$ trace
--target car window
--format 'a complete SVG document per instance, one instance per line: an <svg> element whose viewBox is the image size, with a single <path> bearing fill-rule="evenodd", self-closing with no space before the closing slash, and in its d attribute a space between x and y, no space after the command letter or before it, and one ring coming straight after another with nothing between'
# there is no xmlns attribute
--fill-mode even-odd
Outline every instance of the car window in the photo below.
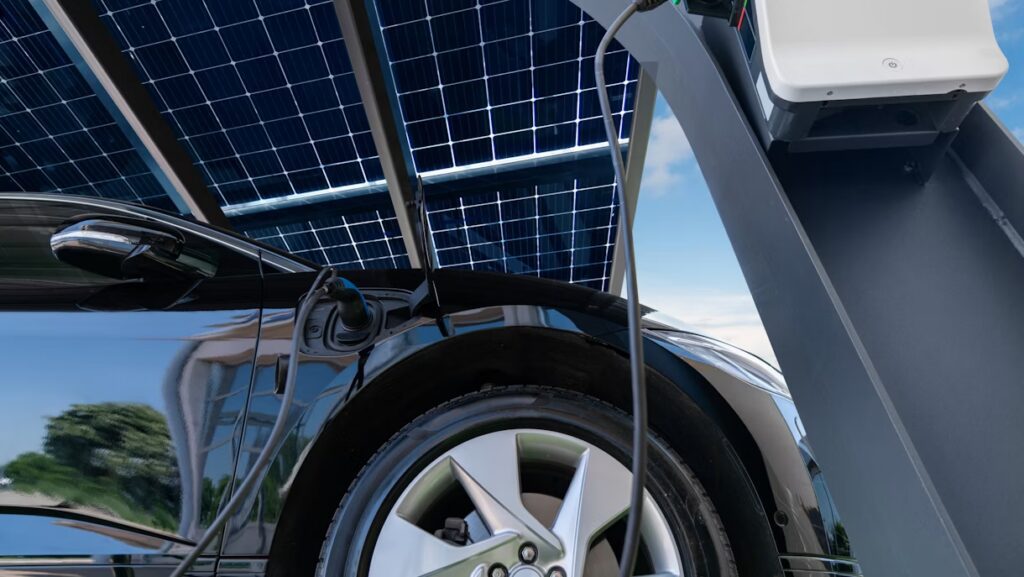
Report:
<svg viewBox="0 0 1024 577"><path fill-rule="evenodd" d="M59 227L70 219L87 215L105 216L114 214L107 210L91 206L22 200L0 200L0 286L7 288L38 288L70 286L98 286L116 283L121 281L97 275L62 262L55 258L50 248L50 237ZM258 274L259 266L256 260L186 231L181 231L185 238L185 251L216 264L218 277Z"/></svg>

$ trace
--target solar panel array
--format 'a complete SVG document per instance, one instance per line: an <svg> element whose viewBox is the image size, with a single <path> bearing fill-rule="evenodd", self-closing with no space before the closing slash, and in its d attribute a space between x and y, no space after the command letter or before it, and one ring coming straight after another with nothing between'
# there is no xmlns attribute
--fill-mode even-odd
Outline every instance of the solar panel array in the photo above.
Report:
<svg viewBox="0 0 1024 577"><path fill-rule="evenodd" d="M334 216L300 220L283 224L249 229L244 231L247 236L280 248L317 263L345 268L377 269L406 268L410 266L395 214L388 205L377 209L365 209L357 212Z"/></svg>
<svg viewBox="0 0 1024 577"><path fill-rule="evenodd" d="M464 166L558 150L567 150L605 141L594 77L594 55L605 30L568 0L376 0L379 20L417 172ZM618 43L610 49L605 66L610 95L621 136L628 137L639 66Z"/></svg>
<svg viewBox="0 0 1024 577"><path fill-rule="evenodd" d="M593 75L593 55L604 30L567 0L414 0L397 2L377 0L378 15L417 171L424 172L554 151L570 150L605 141ZM617 224L617 205L610 162L606 170L525 185L503 186L460 196L434 194L428 186L428 213L438 261L441 266L534 275L579 283L599 289L607 288ZM325 228L341 230L331 219L246 232L317 261L340 266L365 266L350 249L337 253L337 237L320 233ZM609 55L608 75L611 95L622 137L628 138L638 66L618 44ZM391 254L377 252L371 267L405 259L397 228L372 242L390 246ZM375 222L373 212L357 216L358 221ZM382 222L394 222L391 213Z"/></svg>
<svg viewBox="0 0 1024 577"><path fill-rule="evenodd" d="M91 0L101 17L222 207L306 193L362 187L384 178L331 0ZM562 151L574 151L605 141L593 75L593 56L604 30L568 0L375 0L383 41L416 169L420 173ZM3 188L62 191L141 201L170 208L170 198L26 0L0 0L0 168ZM534 183L511 185L495 180L478 192L456 195L428 192L429 218L440 266L543 276L606 288L618 220L611 166L602 171L586 170L571 178L539 175ZM267 217L244 233L320 263L363 268L408 266L408 259L392 208L382 194L378 208L329 209L330 217L318 217L316 204L295 219ZM639 65L616 43L608 58L610 92L621 136L628 137Z"/></svg>
<svg viewBox="0 0 1024 577"><path fill-rule="evenodd" d="M428 201L428 213L437 261L443 267L460 268L537 276L581 284L600 290L607 289L617 227L617 204L611 168L605 171L545 182L503 187L497 190L452 197L436 198Z"/></svg>
<svg viewBox="0 0 1024 577"><path fill-rule="evenodd" d="M93 0L102 18L136 68L141 80L222 206L362 184L382 179L382 172L331 0Z"/></svg>
<svg viewBox="0 0 1024 577"><path fill-rule="evenodd" d="M0 191L56 192L143 203L152 206L173 210L174 204L134 147L27 0L0 0Z"/></svg>

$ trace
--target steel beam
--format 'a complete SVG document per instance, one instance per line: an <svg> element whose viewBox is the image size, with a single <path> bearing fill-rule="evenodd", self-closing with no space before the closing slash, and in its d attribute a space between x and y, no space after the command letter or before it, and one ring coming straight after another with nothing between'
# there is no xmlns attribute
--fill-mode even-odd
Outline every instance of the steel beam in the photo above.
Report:
<svg viewBox="0 0 1024 577"><path fill-rule="evenodd" d="M620 194L624 195L629 221L632 225L636 213L652 124L657 93L657 87L648 73L642 67L636 89L633 121L630 133L630 144L626 161L626 181ZM609 277L608 292L615 295L621 294L625 271L625 258L622 240L623 227L618 226Z"/></svg>
<svg viewBox="0 0 1024 577"><path fill-rule="evenodd" d="M574 148L526 155L460 167L453 169L447 168L419 173L425 187L433 196L456 190L474 190L464 185L471 182L474 186L508 185L510 176L516 180L525 172L529 172L529 179L536 180L561 174L575 166L582 170L591 166L594 158L608 159L607 143L599 143ZM337 201L353 201L364 196L371 196L389 190L386 181L381 180L344 187L338 190L309 192L237 204L225 208L225 213L231 217L242 216L301 207L309 207ZM628 139L622 139L623 153L627 151Z"/></svg>
<svg viewBox="0 0 1024 577"><path fill-rule="evenodd" d="M522 158L514 162L502 163L500 167L491 166L465 169L455 172L436 172L423 174L424 187L429 198L435 199L473 193L483 190L499 190L509 187L525 187L562 180L571 180L581 174L607 174L610 181L613 176L606 145L572 153L546 156L542 158ZM386 187L383 183L374 183L370 190L341 197L305 197L303 202L282 202L256 207L252 210L236 212L230 209L228 213L239 226L246 229L259 228L366 209L379 210L391 200L382 198ZM628 148L624 145L621 152L628 153Z"/></svg>
<svg viewBox="0 0 1024 577"><path fill-rule="evenodd" d="M93 3L80 0L32 0L37 11L135 147L139 150L154 176L159 180L179 210L193 215L197 220L226 228L231 226L188 154L181 146L153 103L146 89L139 81L136 73L101 20Z"/></svg>
<svg viewBox="0 0 1024 577"><path fill-rule="evenodd" d="M1019 546L1024 456L1019 447L1024 435L1024 354L1024 261L1012 238L1019 235L1020 185L1012 176L1024 174L1024 153L983 107L977 107L961 128L960 144L938 161L933 178L923 186L904 172L906 152L895 149L767 157L727 79L730 62L718 62L707 43L716 24L705 22L700 30L680 10L669 6L635 16L617 38L641 62L657 64L648 69L688 136L793 395L855 551L867 575L925 575L947 577L1016 574L1024 563L1024 549ZM605 27L623 10L624 0L572 0ZM736 44L736 37L721 29L719 36Z"/></svg>
<svg viewBox="0 0 1024 577"><path fill-rule="evenodd" d="M333 0L344 40L377 151L411 266L417 268L421 266L422 254L413 223L416 217L413 204L413 190L416 174L401 115L398 100L386 54L373 0Z"/></svg>

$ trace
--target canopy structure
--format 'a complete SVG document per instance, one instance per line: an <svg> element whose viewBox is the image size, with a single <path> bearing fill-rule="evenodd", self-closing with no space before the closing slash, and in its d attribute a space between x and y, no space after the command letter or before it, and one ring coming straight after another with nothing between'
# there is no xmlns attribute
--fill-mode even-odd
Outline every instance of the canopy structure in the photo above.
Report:
<svg viewBox="0 0 1024 577"><path fill-rule="evenodd" d="M91 195L144 203L226 226L314 261L346 268L386 268L420 266L408 205L419 177L423 179L436 262L442 266L543 276L613 291L621 286L622 265L616 265L617 197L594 84L593 55L605 29L568 0L424 1L259 0L186 2L179 0L1 0L0 115L0 189ZM656 89L640 81L640 65L619 45L609 57L610 92L624 145L637 141L645 149ZM635 153L627 195L636 198L644 155Z"/></svg>

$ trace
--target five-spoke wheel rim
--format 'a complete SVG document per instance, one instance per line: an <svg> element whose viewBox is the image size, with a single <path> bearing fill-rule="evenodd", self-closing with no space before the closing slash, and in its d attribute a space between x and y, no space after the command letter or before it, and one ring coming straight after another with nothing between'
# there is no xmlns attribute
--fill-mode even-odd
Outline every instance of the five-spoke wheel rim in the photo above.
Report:
<svg viewBox="0 0 1024 577"><path fill-rule="evenodd" d="M626 466L593 444L565 434L533 429L518 429L490 433L462 442L433 461L405 488L385 518L376 539L369 567L369 577L579 577L595 575L594 547L603 537L627 514L632 475ZM645 561L640 573L682 577L680 555L667 521L652 496L646 494L641 535ZM422 520L454 489L462 491L474 510L468 519L478 521L474 537L456 539L422 526ZM525 493L521 485L521 470L565 470L568 483L561 498L543 497L555 504L553 518L546 522L536 516L538 497Z"/></svg>

